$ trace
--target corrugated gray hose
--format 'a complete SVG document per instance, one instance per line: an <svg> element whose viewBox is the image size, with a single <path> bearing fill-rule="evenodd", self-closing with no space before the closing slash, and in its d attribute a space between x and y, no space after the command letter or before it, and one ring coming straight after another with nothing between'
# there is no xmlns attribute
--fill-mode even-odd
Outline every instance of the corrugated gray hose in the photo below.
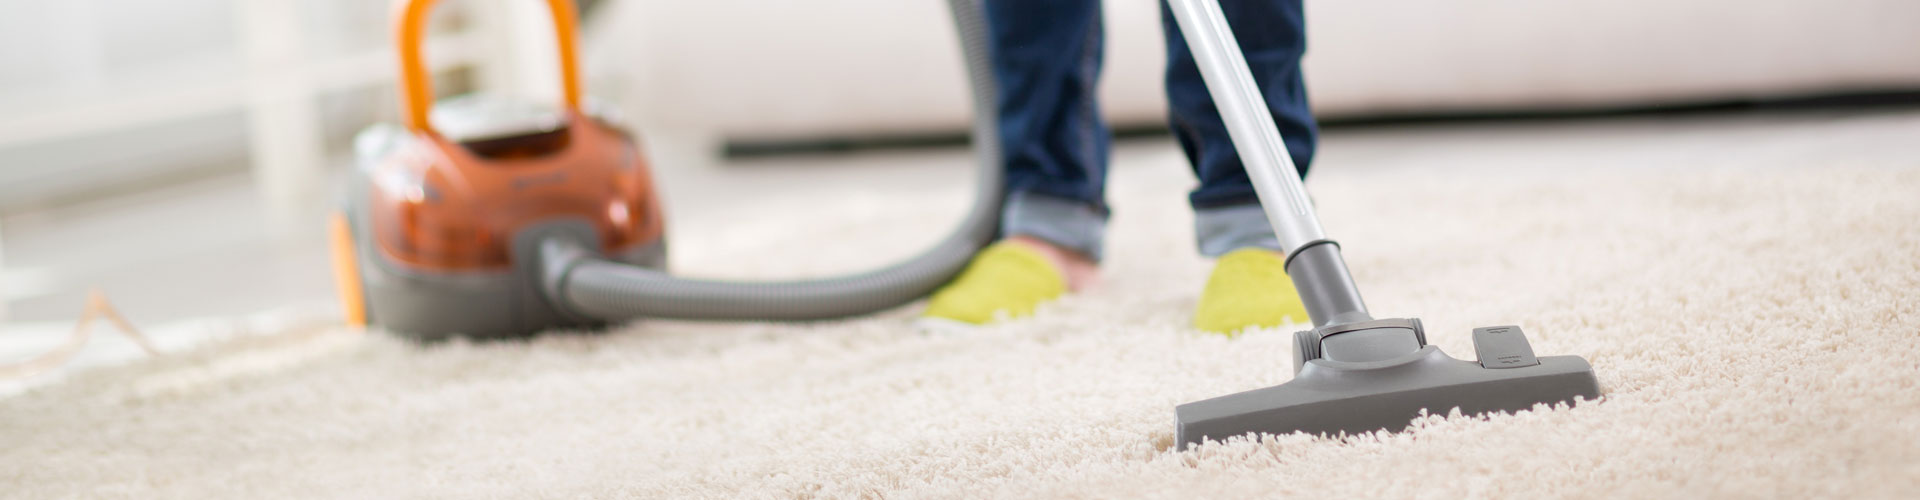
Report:
<svg viewBox="0 0 1920 500"><path fill-rule="evenodd" d="M1003 195L999 137L995 121L996 98L982 0L949 0L960 39L973 102L972 142L977 164L977 184L974 204L958 228L933 248L909 260L877 270L847 277L789 282L748 283L677 278L656 270L605 260L576 241L550 238L539 245L543 291L570 313L603 320L623 320L643 317L712 320L811 320L859 315L894 307L927 295L957 274L978 250L996 238Z"/></svg>

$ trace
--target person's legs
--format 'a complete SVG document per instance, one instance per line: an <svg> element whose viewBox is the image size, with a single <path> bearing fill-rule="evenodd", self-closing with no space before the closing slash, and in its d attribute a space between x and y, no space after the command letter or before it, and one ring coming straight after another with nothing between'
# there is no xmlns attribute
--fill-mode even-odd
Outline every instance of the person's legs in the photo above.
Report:
<svg viewBox="0 0 1920 500"><path fill-rule="evenodd" d="M1279 250L1278 246L1221 117L1210 96L1192 54L1168 8L1162 0L1162 20L1168 57L1165 79L1170 108L1170 126L1201 183L1189 196L1196 213L1196 234L1201 253L1216 257L1239 248L1255 247ZM1305 50L1304 20L1301 0L1219 0L1224 13L1296 167L1304 179L1312 160L1317 140L1317 129L1309 107L1299 62Z"/></svg>
<svg viewBox="0 0 1920 500"><path fill-rule="evenodd" d="M1100 0L988 0L985 6L998 100L996 108L1008 198L1002 212L1003 241L982 251L957 278L930 297L926 318L976 324L997 318L1028 315L1040 304L1091 281L1100 256L1108 210L1103 195L1111 136L1099 114L1095 93L1102 55L1102 16Z"/></svg>
<svg viewBox="0 0 1920 500"><path fill-rule="evenodd" d="M1111 134L1100 117L1095 92L1103 54L1102 45L1103 26L1100 0L990 0L985 4L998 98L997 113L1008 197L1003 217L1003 232L1008 235L1028 235L1098 259L1108 210L1103 195Z"/></svg>
<svg viewBox="0 0 1920 500"><path fill-rule="evenodd" d="M1195 314L1195 326L1203 330L1229 333L1252 327L1309 322L1304 306L1285 271L1285 257L1229 136L1190 51L1167 4L1162 0L1162 20L1168 56L1166 79L1171 128L1201 183L1188 197L1196 215L1195 232L1200 253L1220 259L1203 290ZM1301 0L1220 0L1220 4L1294 163L1304 179L1317 142L1317 129L1307 103L1300 62L1305 49L1304 20Z"/></svg>

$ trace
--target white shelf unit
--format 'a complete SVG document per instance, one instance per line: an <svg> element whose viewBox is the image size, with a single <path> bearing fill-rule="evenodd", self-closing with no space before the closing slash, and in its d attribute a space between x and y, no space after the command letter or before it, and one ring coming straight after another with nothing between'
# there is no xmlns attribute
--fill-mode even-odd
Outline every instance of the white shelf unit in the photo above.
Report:
<svg viewBox="0 0 1920 500"><path fill-rule="evenodd" d="M0 154L38 147L40 158L101 148L141 149L141 145L89 138L186 123L226 113L244 116L244 139L219 145L244 152L258 190L275 210L294 214L316 200L331 152L324 147L320 97L347 91L391 86L396 71L390 37L390 0L64 0L60 2L0 2L0 33L0 41L38 46L34 51L0 51ZM519 69L553 62L550 53L525 47L552 47L544 3L532 0L457 0L440 2L435 29L426 49L435 74L466 68L478 88L521 94L546 94L553 76ZM28 198L39 190L112 183L134 165L119 165L119 173L67 168L29 159L0 163L0 212L8 207L7 195ZM186 50L145 50L146 45ZM156 51L164 57L142 57Z"/></svg>

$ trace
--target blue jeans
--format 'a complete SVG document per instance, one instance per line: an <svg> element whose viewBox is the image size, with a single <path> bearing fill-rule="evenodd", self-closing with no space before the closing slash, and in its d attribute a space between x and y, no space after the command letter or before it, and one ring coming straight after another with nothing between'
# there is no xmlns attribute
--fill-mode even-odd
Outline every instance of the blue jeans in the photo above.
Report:
<svg viewBox="0 0 1920 500"><path fill-rule="evenodd" d="M988 0L986 8L998 95L997 110L1009 198L1003 212L1003 233L1034 236L1099 259L1106 220L1110 212L1103 195L1112 136L1101 117L1095 94L1103 53L1101 0ZM1241 247L1279 248L1244 169L1169 8L1161 1L1161 17L1167 55L1165 85L1170 109L1169 125L1200 183L1188 196L1196 214L1196 235L1201 253L1213 257ZM1300 69L1305 46L1302 0L1219 0L1225 14L1296 166L1304 177L1316 147L1317 129L1310 111Z"/></svg>

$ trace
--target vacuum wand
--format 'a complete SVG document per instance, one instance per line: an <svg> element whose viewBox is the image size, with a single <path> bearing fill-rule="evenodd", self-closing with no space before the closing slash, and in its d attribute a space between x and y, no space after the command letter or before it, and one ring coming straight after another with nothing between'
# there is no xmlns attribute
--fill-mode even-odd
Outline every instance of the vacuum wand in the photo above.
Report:
<svg viewBox="0 0 1920 500"><path fill-rule="evenodd" d="M1327 435L1402 430L1423 412L1444 414L1453 408L1467 414L1524 410L1539 405L1599 396L1599 387L1591 366L1579 356L1536 356L1518 326L1476 328L1472 335L1478 362L1452 358L1426 342L1423 324L1414 318L1372 319L1334 242L1326 237L1286 147L1219 5L1215 0L1169 0L1169 5L1281 245L1287 254L1286 270L1308 310L1315 328L1295 333L1294 378L1283 384L1185 404L1175 408L1176 440L1179 447L1247 435L1302 433Z"/></svg>
<svg viewBox="0 0 1920 500"><path fill-rule="evenodd" d="M1269 221L1288 259L1286 267L1316 327L1371 320L1368 312L1338 250L1338 245L1326 236L1276 124L1218 4L1213 0L1170 0L1170 6L1186 40Z"/></svg>

